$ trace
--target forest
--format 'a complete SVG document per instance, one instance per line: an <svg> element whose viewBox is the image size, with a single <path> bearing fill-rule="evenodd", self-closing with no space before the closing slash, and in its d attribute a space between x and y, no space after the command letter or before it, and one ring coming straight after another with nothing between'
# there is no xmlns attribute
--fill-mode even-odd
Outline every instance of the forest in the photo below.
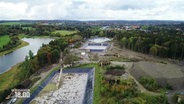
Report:
<svg viewBox="0 0 184 104"><path fill-rule="evenodd" d="M124 32L120 35L116 35L117 40L118 40L120 45L124 48L126 48L143 53L149 54L155 56L163 57L165 58L182 59L180 60L184 59L184 35L171 34L167 34L170 33L169 31L165 31L168 32L169 33L154 34L144 32L140 31L128 31Z"/></svg>

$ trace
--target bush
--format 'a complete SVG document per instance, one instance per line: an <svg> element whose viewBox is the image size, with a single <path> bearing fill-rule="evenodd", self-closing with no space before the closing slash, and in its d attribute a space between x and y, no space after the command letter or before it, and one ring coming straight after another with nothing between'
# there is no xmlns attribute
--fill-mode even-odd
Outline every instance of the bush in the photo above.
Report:
<svg viewBox="0 0 184 104"><path fill-rule="evenodd" d="M145 88L149 90L154 91L158 90L160 86L158 84L153 78L149 77L141 77L140 76L139 81Z"/></svg>
<svg viewBox="0 0 184 104"><path fill-rule="evenodd" d="M169 90L173 90L172 86L168 83L167 83L165 88Z"/></svg>
<svg viewBox="0 0 184 104"><path fill-rule="evenodd" d="M105 69L108 70L115 70L113 69L121 70L125 70L124 66L121 66L118 65L114 66L110 66Z"/></svg>

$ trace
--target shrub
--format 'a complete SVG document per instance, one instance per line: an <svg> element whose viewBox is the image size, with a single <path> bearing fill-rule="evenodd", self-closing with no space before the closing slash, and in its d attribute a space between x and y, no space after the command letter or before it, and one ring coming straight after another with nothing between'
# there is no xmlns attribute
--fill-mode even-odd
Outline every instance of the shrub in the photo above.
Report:
<svg viewBox="0 0 184 104"><path fill-rule="evenodd" d="M158 84L153 78L149 77L141 77L140 76L139 81L145 88L149 90L154 91L158 90L160 86Z"/></svg>

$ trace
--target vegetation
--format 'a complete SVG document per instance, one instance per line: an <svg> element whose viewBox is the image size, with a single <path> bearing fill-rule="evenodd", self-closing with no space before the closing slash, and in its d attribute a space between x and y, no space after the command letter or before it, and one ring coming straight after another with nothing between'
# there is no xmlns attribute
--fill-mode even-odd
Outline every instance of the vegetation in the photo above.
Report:
<svg viewBox="0 0 184 104"><path fill-rule="evenodd" d="M1 98L0 96L0 101L4 100L5 96L6 97L9 93L10 95L11 89L12 88L19 84L21 82L19 81L21 80L17 79L17 73L19 73L23 75L26 73L21 72L20 68L19 70L19 65L22 63L20 63L16 65L11 68L11 69L6 72L2 74L0 74L0 94Z"/></svg>
<svg viewBox="0 0 184 104"><path fill-rule="evenodd" d="M31 87L30 91L31 89L31 93L37 89L41 83L43 83L48 77L48 75L49 77L51 73L55 71L60 69L62 67L58 66L56 67L55 67L52 69L51 70L47 76L37 85L35 87Z"/></svg>
<svg viewBox="0 0 184 104"><path fill-rule="evenodd" d="M22 22L4 22L0 23L0 25L15 25L26 24L30 24L32 23Z"/></svg>
<svg viewBox="0 0 184 104"><path fill-rule="evenodd" d="M153 78L149 77L140 77L139 80L140 83L147 89L151 91L159 91L157 90L161 87L159 85Z"/></svg>
<svg viewBox="0 0 184 104"><path fill-rule="evenodd" d="M67 65L68 64L74 64L74 61L78 61L79 59L80 58L75 55L70 53L69 53L65 55L64 59L63 64Z"/></svg>
<svg viewBox="0 0 184 104"><path fill-rule="evenodd" d="M0 102L10 93L10 89L16 87L23 81L29 78L32 74L36 72L41 68L58 62L60 58L60 53L64 51L64 63L67 64L72 63L73 60L77 60L79 58L74 56L67 51L66 47L70 45L80 46L80 42L76 41L96 36L104 37L104 36L116 39L122 48L127 48L136 51L156 56L167 58L184 59L184 44L183 32L178 30L172 27L168 28L170 26L162 26L159 28L155 26L144 26L139 30L135 30L129 31L112 29L106 30L101 29L97 26L91 26L86 23L81 25L81 24L76 23L57 25L52 25L32 24L22 24L21 26L19 22L13 23L0 24L0 55L5 54L11 52L17 48L26 45L18 38L27 36L29 37L56 36L57 38L56 40L52 41L47 45L43 45L38 51L37 55L34 56L30 50L29 55L25 57L25 61L13 67L12 69L5 73L0 75ZM94 104L102 104L100 103L109 104L168 104L167 100L166 95L162 94L157 96L144 93L141 93L137 88L135 81L131 79L125 79L118 77L120 79L112 78L107 79L104 73L105 72L109 71L110 73L114 71L119 72L119 71L124 72L125 68L120 66L108 66L111 62L106 60L102 60L97 64L92 64L80 65L80 67L96 67L95 74L94 97ZM149 90L154 91L158 91L160 87L154 79L145 77L141 77L139 80L142 85ZM134 59L129 59L121 57L112 57L111 60L122 61L131 61ZM97 54L93 59L98 60ZM170 85L167 85L167 88L171 90ZM37 86L31 89L32 92ZM181 26L182 30L184 26ZM122 74L120 72L120 77ZM35 79L35 81L39 79Z"/></svg>
<svg viewBox="0 0 184 104"><path fill-rule="evenodd" d="M28 45L29 43L26 42L21 40L21 44L15 47L5 51L1 52L0 51L0 56L10 53L17 49Z"/></svg>
<svg viewBox="0 0 184 104"><path fill-rule="evenodd" d="M174 103L179 104L184 104L184 94L180 93L175 93L173 97L173 99Z"/></svg>
<svg viewBox="0 0 184 104"><path fill-rule="evenodd" d="M0 52L8 50L21 44L21 43L18 37L14 36L12 36L8 39L10 39L6 45L2 45L4 46L0 49ZM7 41L6 39L5 41Z"/></svg>
<svg viewBox="0 0 184 104"><path fill-rule="evenodd" d="M54 63L58 62L60 58L60 52L64 50L67 47L68 43L64 40L61 38L50 42L48 45L43 45L38 51L37 55L35 56L33 56L33 54L30 50L29 52L29 56L26 57L24 62L13 67L14 68L5 73L1 75L0 76L0 94L2 94L2 98L0 100L1 101L10 93L10 89L15 87L23 81L27 79L40 68L51 64Z"/></svg>
<svg viewBox="0 0 184 104"><path fill-rule="evenodd" d="M177 31L171 30L160 30L157 34L149 33L141 31L136 30L134 31L126 31L120 32L116 34L116 38L121 46L121 47L130 49L136 51L148 54L155 56L178 59L184 59L184 44L181 43L184 43L183 35L180 35L175 32Z"/></svg>
<svg viewBox="0 0 184 104"><path fill-rule="evenodd" d="M57 30L51 33L52 36L56 36L57 37L70 35L76 33L78 31L73 31L69 30L71 31L67 30Z"/></svg>
<svg viewBox="0 0 184 104"><path fill-rule="evenodd" d="M125 70L125 68L126 67L117 65L115 66L107 66L106 70L115 70L113 69L121 70Z"/></svg>
<svg viewBox="0 0 184 104"><path fill-rule="evenodd" d="M77 67L95 67L95 78L94 93L94 97L93 104L168 104L167 97L163 94L157 96L155 95L151 95L143 93L137 90L136 83L131 79L124 79L116 80L115 78L114 82L112 78L111 80L105 78L103 75L104 71L110 66L106 67L100 67L99 65L95 64L84 64ZM121 71L122 67L118 66L115 66L114 68L117 69L118 67Z"/></svg>
<svg viewBox="0 0 184 104"><path fill-rule="evenodd" d="M8 44L10 40L10 37L7 35L3 35L5 36L0 36L0 49L4 48L2 47Z"/></svg>

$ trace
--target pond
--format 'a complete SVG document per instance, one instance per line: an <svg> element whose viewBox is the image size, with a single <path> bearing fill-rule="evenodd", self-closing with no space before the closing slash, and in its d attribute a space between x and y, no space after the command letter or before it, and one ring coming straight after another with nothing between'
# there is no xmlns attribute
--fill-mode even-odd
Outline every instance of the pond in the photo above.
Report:
<svg viewBox="0 0 184 104"><path fill-rule="evenodd" d="M35 55L36 55L38 50L42 45L43 44L47 44L52 40L54 39L48 38L24 38L21 40L23 40L29 43L29 45L16 50L11 53L8 54L3 56L0 56L0 74L1 74L9 70L10 68L18 63L19 63L25 60L26 55L28 55L30 49L34 54Z"/></svg>

